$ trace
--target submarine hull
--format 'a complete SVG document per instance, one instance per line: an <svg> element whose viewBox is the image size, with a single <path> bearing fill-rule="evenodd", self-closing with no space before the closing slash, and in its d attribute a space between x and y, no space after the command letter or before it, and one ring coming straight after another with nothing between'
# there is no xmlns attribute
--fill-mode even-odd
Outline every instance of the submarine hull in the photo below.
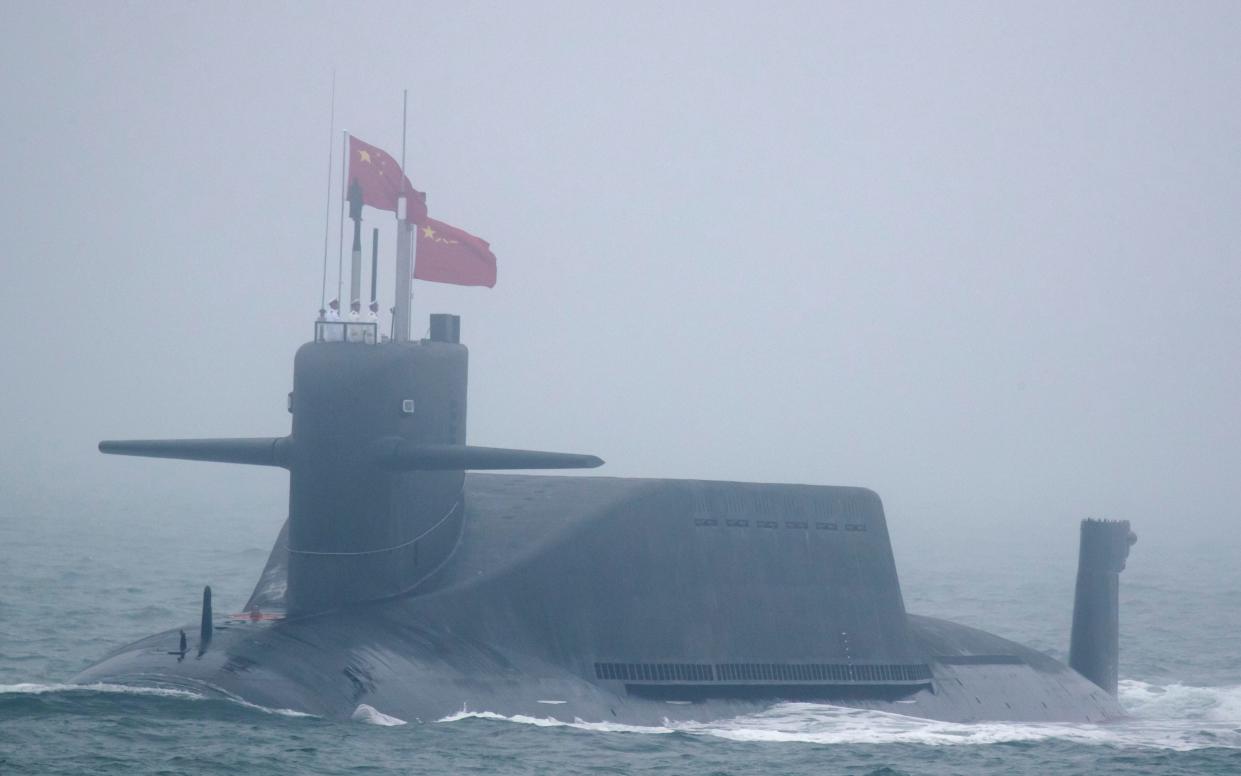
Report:
<svg viewBox="0 0 1241 776"><path fill-rule="evenodd" d="M207 695L228 697L274 709L288 709L335 719L349 719L361 703L410 722L431 722L472 710L571 721L616 721L631 724L659 724L666 718L703 721L753 713L783 701L824 703L961 723L999 721L1099 723L1125 716L1114 698L1062 664L999 637L942 620L911 616L914 632L926 631L929 643L947 637L965 652L944 662L931 662L931 681L910 691L886 692L878 688L843 685L758 684L719 688L700 686L692 693L668 684L604 686L525 654L455 636L448 628L404 622L405 606L389 603L297 621L219 625L211 650L198 659L192 653L179 663L166 649L178 636L174 629L125 647L74 678L79 683L102 682L183 689Z"/></svg>
<svg viewBox="0 0 1241 776"><path fill-rule="evenodd" d="M286 619L217 618L207 650L176 656L177 629L116 650L75 680L178 687L334 718L349 718L361 703L409 721L434 721L466 710L573 720L657 723L667 718L704 720L749 713L781 701L813 701L960 722L991 720L1099 722L1124 715L1114 698L1058 661L999 637L959 625L905 613L879 497L862 488L637 479L470 474L463 479L461 537L450 555L413 571L419 586L397 596ZM286 525L246 609L270 614L284 609L288 562Z"/></svg>

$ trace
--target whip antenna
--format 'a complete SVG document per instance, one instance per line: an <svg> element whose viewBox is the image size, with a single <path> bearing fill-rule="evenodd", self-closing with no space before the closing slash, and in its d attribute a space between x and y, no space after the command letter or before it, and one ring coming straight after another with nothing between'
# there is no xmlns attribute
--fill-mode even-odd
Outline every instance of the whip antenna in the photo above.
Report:
<svg viewBox="0 0 1241 776"><path fill-rule="evenodd" d="M348 132L342 130L341 179L341 201L339 225L338 268L338 285L336 298L339 302L342 293L343 275L343 225L345 213L347 177Z"/></svg>
<svg viewBox="0 0 1241 776"><path fill-rule="evenodd" d="M334 138L334 107L336 76L335 68L333 68L330 104L329 141L327 160L327 192L325 208L325 220L320 308L319 313L320 318L324 318L326 311L325 306L326 285L330 223L330 211L332 192L332 157Z"/></svg>

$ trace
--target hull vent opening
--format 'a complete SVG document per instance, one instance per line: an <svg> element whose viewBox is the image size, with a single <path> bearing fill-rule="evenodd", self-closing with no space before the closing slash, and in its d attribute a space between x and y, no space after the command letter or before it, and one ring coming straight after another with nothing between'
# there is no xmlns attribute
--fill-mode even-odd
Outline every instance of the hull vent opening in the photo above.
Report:
<svg viewBox="0 0 1241 776"><path fill-rule="evenodd" d="M596 679L641 683L692 683L699 684L722 683L857 684L922 684L932 679L930 668L925 664L840 664L728 663L653 663L601 662L595 664Z"/></svg>

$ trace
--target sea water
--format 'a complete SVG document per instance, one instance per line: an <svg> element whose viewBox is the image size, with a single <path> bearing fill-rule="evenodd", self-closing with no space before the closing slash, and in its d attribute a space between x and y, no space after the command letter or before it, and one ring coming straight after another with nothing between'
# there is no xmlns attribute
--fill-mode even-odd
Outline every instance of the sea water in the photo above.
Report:
<svg viewBox="0 0 1241 776"><path fill-rule="evenodd" d="M146 635L196 621L202 584L212 584L220 613L241 607L257 577L281 522L281 500L162 498L116 496L87 504L48 497L0 506L0 773L249 774L523 773L798 774L1241 774L1241 566L1238 540L1204 530L1163 534L1155 526L1135 547L1122 581L1122 659L1120 697L1131 718L1106 725L1008 723L955 724L807 703L780 703L758 713L722 720L696 721L691 706L673 706L658 727L501 716L487 709L466 709L439 720L403 720L377 708L361 706L349 721L325 720L294 709L273 709L176 690L66 684L70 677L112 648ZM954 619L1007 636L1063 659L1071 610L1077 526L1067 518L1026 537L1008 527L930 531L892 517L892 531L907 607L912 612Z"/></svg>

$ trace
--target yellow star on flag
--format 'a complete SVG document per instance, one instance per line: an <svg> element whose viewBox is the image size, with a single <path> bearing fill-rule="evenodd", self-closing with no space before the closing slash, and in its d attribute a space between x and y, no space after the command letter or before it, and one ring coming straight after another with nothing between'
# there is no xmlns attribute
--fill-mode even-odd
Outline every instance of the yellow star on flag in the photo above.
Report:
<svg viewBox="0 0 1241 776"><path fill-rule="evenodd" d="M434 239L435 235L435 231L429 226L422 226L423 236L430 239Z"/></svg>
<svg viewBox="0 0 1241 776"><path fill-rule="evenodd" d="M368 163L372 163L370 155L368 151L360 149L358 152L360 157L360 161Z"/></svg>

